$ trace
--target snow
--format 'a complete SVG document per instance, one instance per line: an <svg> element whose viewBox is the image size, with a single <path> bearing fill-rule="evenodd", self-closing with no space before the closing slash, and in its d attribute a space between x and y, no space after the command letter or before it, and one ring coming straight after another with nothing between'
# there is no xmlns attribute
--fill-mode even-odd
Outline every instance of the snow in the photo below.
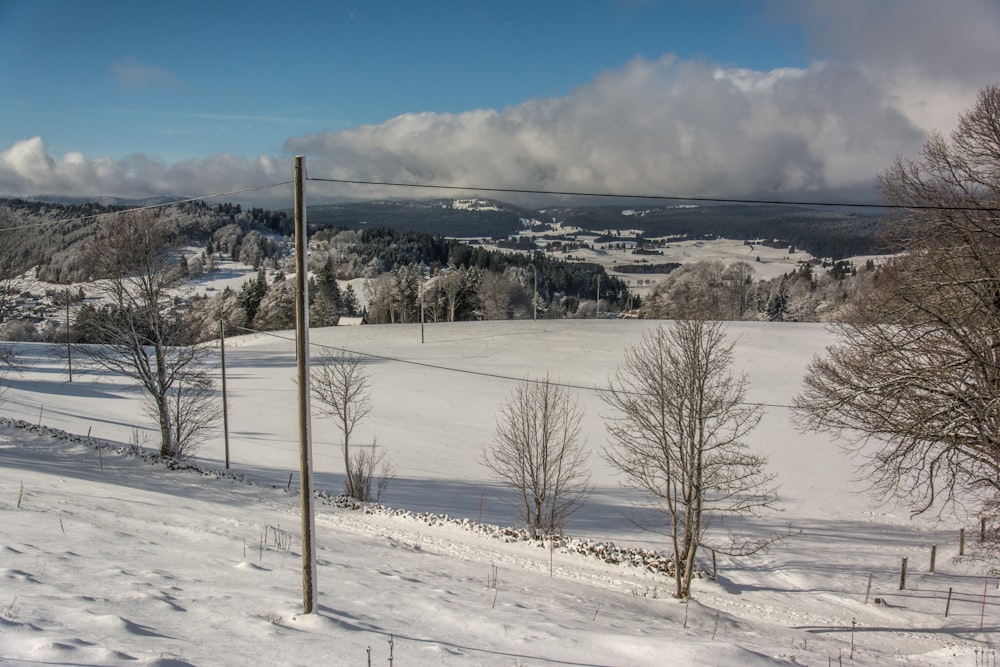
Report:
<svg viewBox="0 0 1000 667"><path fill-rule="evenodd" d="M478 199L454 199L451 203L451 207L456 210L485 211L500 211L501 209L493 203L486 200Z"/></svg>
<svg viewBox="0 0 1000 667"><path fill-rule="evenodd" d="M958 555L958 528L976 528L962 517L911 519L905 508L879 505L855 483L855 462L826 436L797 432L787 409L810 359L834 339L821 324L732 323L737 371L749 374L752 400L767 404L765 416L749 443L768 457L780 487L783 511L763 519L729 520L718 528L791 535L768 553L739 560L718 556L718 579L698 578L689 605L672 599L666 576L576 553L572 546L585 539L664 551L665 537L637 528L627 517L644 514L640 497L626 489L599 454L606 441L602 418L608 411L594 391L620 365L624 349L659 322L594 320L427 324L422 345L419 325L316 329L310 333L314 356L331 346L369 353L375 409L354 435L359 446L386 447L397 473L382 502L395 511L355 510L320 501L316 504L319 604L317 614L302 615L294 345L291 332L226 338L232 475L173 470L127 455L125 445L138 434L151 447L156 438L135 394L114 377L75 374L70 384L58 346L20 344L25 368L6 377L0 424L0 663L14 665L352 665L389 663L411 665L824 665L853 657L853 664L976 665L995 654L1000 604L996 581L981 562ZM568 539L553 546L513 538L481 525L516 526L514 507L477 459L493 432L497 408L520 379L546 375L578 389L596 493L568 524ZM334 496L343 488L333 424L314 416L315 487ZM219 435L203 443L194 464L207 471L223 469L223 440ZM909 558L907 588L898 590L901 558ZM936 573L928 574L930 546L937 544ZM711 572L711 554L704 553L701 569ZM943 615L949 590L953 592L948 618Z"/></svg>

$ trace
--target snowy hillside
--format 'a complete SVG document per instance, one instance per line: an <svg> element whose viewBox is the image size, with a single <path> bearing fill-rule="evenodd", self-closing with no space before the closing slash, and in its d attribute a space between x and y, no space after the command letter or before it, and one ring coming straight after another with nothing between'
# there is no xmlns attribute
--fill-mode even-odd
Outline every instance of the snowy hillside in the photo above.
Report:
<svg viewBox="0 0 1000 667"><path fill-rule="evenodd" d="M315 357L328 345L368 353L374 400L372 417L358 428L355 441L385 447L397 473L383 502L404 512L371 513L318 504L319 614L299 615L301 595L293 342L289 333L227 339L232 477L167 469L115 451L137 437L155 441L137 397L115 378L75 374L69 384L60 347L21 344L25 369L7 377L0 424L0 663L19 665L365 665L388 665L391 652L395 665L806 665L853 664L994 665L996 632L1000 623L1000 595L982 563L958 555L958 528L977 528L960 517L910 519L904 508L877 505L853 483L854 465L828 438L795 431L787 408L810 358L833 340L821 325L745 323L731 325L738 371L748 373L752 400L766 404L766 415L749 442L768 457L782 494L782 512L740 527L757 533L790 532L791 536L769 553L740 560L718 557L718 580L698 579L689 605L671 599L664 576L578 554L565 543L553 547L501 539L476 524L514 525L514 509L478 460L493 432L497 408L521 378L550 376L578 388L596 491L567 527L570 537L662 550L664 537L638 529L628 518L642 513L640 497L625 489L599 453L607 441L601 415L608 411L594 391L619 366L625 348L657 322L587 320L429 325L421 345L419 325L320 329L311 333ZM343 484L332 423L314 417L316 487L336 495ZM206 470L223 468L222 435L203 443L195 463ZM903 557L910 563L906 590L899 590L899 568ZM937 545L936 573L928 574L931 545ZM92 438L63 439L50 428Z"/></svg>

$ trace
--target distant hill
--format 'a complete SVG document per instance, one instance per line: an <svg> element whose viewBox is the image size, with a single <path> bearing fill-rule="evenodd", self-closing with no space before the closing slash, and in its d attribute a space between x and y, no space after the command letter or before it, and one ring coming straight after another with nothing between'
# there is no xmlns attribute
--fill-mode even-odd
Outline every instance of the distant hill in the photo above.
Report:
<svg viewBox="0 0 1000 667"><path fill-rule="evenodd" d="M723 237L738 240L759 240L769 244L795 246L819 257L841 258L878 252L883 224L880 216L852 212L848 213L796 206L729 204L725 205L644 207L612 206L579 206L548 208L539 210L513 206L500 201L483 199L440 199L427 201L383 201L314 206L308 208L310 228L339 227L349 229L384 227L400 231L414 231L454 238L506 238L529 228L538 229L555 222L600 234L610 231L640 230L645 237L682 236L697 237Z"/></svg>

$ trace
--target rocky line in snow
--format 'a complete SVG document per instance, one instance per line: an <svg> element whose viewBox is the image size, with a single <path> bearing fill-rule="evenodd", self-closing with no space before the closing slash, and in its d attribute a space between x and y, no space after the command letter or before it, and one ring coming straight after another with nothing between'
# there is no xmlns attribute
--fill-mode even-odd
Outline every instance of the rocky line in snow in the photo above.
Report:
<svg viewBox="0 0 1000 667"><path fill-rule="evenodd" d="M541 548L551 548L563 553L574 553L596 559L608 564L641 568L651 573L673 576L673 562L671 558L654 550L622 547L608 541L583 540L564 536L534 536L528 529L497 526L430 512L418 513L403 509L387 507L376 503L363 503L343 495L335 496L325 491L314 491L316 498L328 506L376 515L400 517L430 525L453 525L506 543L521 542L531 543ZM233 482L254 486L253 482L241 474L222 470L209 469L133 446L118 445L92 437L79 435L18 419L0 417L0 424L57 440L79 444L124 456L139 459L150 465L161 465L171 470L190 472L214 479L227 479ZM272 485L272 488L288 492L289 488ZM696 576L703 576L702 572L696 572Z"/></svg>

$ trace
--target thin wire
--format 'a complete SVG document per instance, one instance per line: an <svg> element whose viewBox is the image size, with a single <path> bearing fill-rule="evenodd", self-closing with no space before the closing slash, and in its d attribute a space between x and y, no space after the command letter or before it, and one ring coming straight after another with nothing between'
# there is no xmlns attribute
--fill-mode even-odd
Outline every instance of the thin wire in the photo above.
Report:
<svg viewBox="0 0 1000 667"><path fill-rule="evenodd" d="M230 191L194 197L156 204L105 212L72 218L45 221L8 227L0 227L0 231L11 231L51 225L89 220L111 215L117 215L169 207L174 205L233 195L291 184L294 181L288 180L280 182L248 187Z"/></svg>
<svg viewBox="0 0 1000 667"><path fill-rule="evenodd" d="M731 203L860 208L871 208L913 210L971 211L996 212L1000 209L965 206L908 205L893 204L781 200L727 198L721 197L633 194L568 191L470 186L425 184L311 177L306 180L345 184L382 186L505 193L610 198Z"/></svg>
<svg viewBox="0 0 1000 667"><path fill-rule="evenodd" d="M573 384L556 381L517 377L483 371L478 371L434 364L360 351L317 343L310 340L309 346L343 353L397 363L427 368L435 370L516 382L526 382L534 384L547 384L559 387L599 393L607 391L598 387ZM258 334L295 343L295 339L272 332L257 330L236 325L229 325L233 328L250 333ZM762 402L745 402L741 405L754 405L766 407L791 409L790 405L766 403ZM631 395L644 395L640 392L623 391L619 392Z"/></svg>

